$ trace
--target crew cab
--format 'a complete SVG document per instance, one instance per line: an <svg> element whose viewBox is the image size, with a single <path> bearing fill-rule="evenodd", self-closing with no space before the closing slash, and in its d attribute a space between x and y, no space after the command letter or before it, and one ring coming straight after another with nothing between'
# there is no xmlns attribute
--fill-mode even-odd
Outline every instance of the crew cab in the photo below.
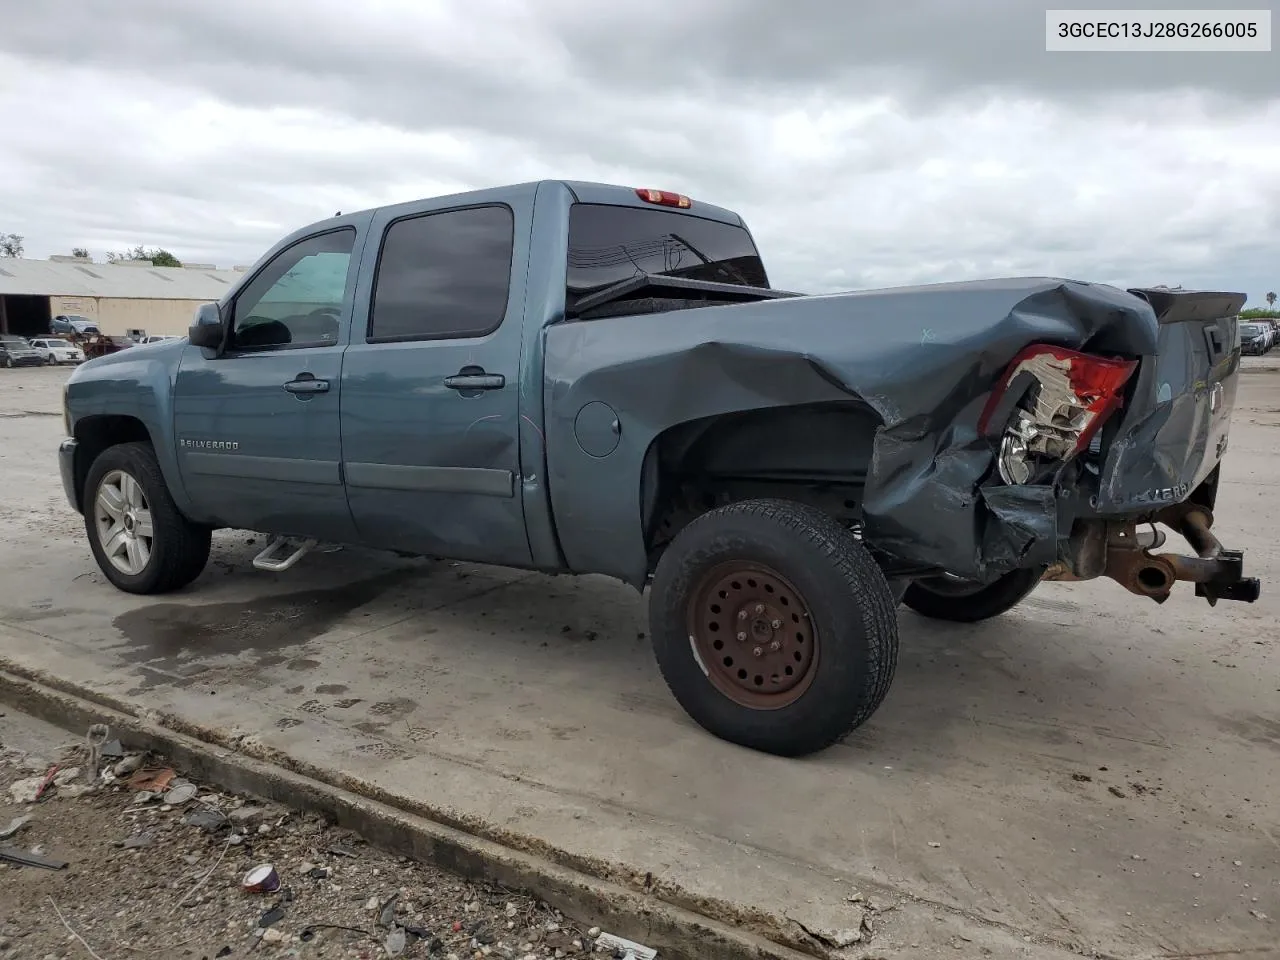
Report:
<svg viewBox="0 0 1280 960"><path fill-rule="evenodd" d="M1137 596L1163 601L1180 581L1210 602L1257 599L1259 585L1210 530L1240 366L1237 293L1135 290L1054 278L1014 278L810 296L773 288L750 231L738 214L673 192L546 180L331 217L285 237L218 302L199 307L186 339L89 360L69 378L61 476L101 571L118 589L146 595L186 587L206 567L212 530L237 527L272 535L256 565L283 571L313 542L327 541L562 574L605 574L649 592L650 633L659 667L679 703L711 733L757 749L789 756L819 751L871 717L889 689L897 656L899 603L939 620L976 621L1008 611L1043 581L1113 577ZM1198 555L1162 554L1159 523L1181 531Z"/></svg>

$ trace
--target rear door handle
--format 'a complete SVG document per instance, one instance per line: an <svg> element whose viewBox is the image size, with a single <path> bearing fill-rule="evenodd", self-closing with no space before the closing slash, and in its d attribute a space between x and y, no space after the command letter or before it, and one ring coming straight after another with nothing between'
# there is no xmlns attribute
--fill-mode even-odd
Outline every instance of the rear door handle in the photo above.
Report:
<svg viewBox="0 0 1280 960"><path fill-rule="evenodd" d="M297 378L284 384L284 390L296 395L310 395L328 392L330 384L328 380L317 379L311 374L304 373L297 376Z"/></svg>
<svg viewBox="0 0 1280 960"><path fill-rule="evenodd" d="M477 373L461 373L445 377L443 383L448 388L466 392L502 389L505 385L505 377L499 374Z"/></svg>

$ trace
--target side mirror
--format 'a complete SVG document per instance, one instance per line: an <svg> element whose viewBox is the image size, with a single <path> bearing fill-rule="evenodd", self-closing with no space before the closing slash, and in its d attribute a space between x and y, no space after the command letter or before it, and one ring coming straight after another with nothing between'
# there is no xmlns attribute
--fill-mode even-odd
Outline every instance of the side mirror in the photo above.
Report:
<svg viewBox="0 0 1280 960"><path fill-rule="evenodd" d="M189 328L188 337L190 343L196 346L215 350L222 346L225 330L222 316L218 303L205 303L197 307L193 321Z"/></svg>

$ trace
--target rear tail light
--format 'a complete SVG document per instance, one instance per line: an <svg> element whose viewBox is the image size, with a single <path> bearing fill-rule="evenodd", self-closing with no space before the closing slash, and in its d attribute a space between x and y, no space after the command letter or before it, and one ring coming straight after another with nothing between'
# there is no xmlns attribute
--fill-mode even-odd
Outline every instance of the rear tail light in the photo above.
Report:
<svg viewBox="0 0 1280 960"><path fill-rule="evenodd" d="M1066 462L1087 448L1105 421L1122 403L1124 386L1137 366L1137 361L1103 358L1049 345L1035 345L1022 350L1010 364L993 391L979 420L979 431L985 436L991 432L993 416L1002 408L1010 387L1026 373L1035 381L1011 413L1002 433L997 464L1001 478L1008 484L1026 483L1035 475L1037 464Z"/></svg>
<svg viewBox="0 0 1280 960"><path fill-rule="evenodd" d="M637 188L635 192L640 199L649 203L684 208L691 208L691 201L689 197L674 192L641 188Z"/></svg>

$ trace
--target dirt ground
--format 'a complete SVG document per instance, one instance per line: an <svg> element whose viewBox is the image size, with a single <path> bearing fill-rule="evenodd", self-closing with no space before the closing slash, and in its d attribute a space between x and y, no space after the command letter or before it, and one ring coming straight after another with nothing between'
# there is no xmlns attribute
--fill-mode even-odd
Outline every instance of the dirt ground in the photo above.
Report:
<svg viewBox="0 0 1280 960"><path fill-rule="evenodd" d="M652 661L643 599L614 582L400 558L352 549L315 553L281 575L251 569L261 540L241 530L217 533L211 565L191 588L164 598L127 597L107 585L91 560L80 518L65 504L56 469L63 370L0 370L0 663L151 717L173 717L199 736L497 841L615 879L647 875L664 898L723 919L766 918L766 932L823 949L860 914L847 900L853 890L898 904L843 956L869 958L957 956L989 950L995 958L1260 958L1280 954L1280 457L1280 354L1245 359L1214 527L1226 546L1245 550L1245 572L1264 582L1258 603L1209 606L1184 589L1159 607L1109 582L1043 585L1013 612L982 625L939 624L901 610L899 670L883 708L845 743L801 762L755 754L707 736L674 704ZM194 882L181 856L217 852L208 839L173 827L195 846L153 873L159 884ZM383 890L366 876L350 892L352 917ZM269 905L226 894L244 925ZM122 840L130 824L115 807L103 839ZM250 859L232 850L223 881L232 882ZM295 883L294 933L311 917ZM143 863L166 855L160 846L129 856ZM41 928L53 912L36 896ZM305 842L294 856L317 862ZM1166 550L1188 549L1173 535Z"/></svg>
<svg viewBox="0 0 1280 960"><path fill-rule="evenodd" d="M102 778L90 780L87 748L42 723L10 713L0 715L0 825L0 833L20 818L26 820L0 849L33 852L67 864L62 870L0 863L0 957L13 960L84 957L213 958L248 956L327 958L424 957L534 958L583 956L592 952L594 930L579 927L545 905L509 891L471 884L435 868L378 851L350 832L250 797L232 796L201 786L185 801L176 771L165 792L131 789L125 766L119 779L109 772L117 764L139 765L142 772L168 769L158 756L105 758ZM274 867L280 883L274 892L246 892L241 886L246 874L264 863ZM11 788L21 797L56 766L60 772L36 803L16 803Z"/></svg>

